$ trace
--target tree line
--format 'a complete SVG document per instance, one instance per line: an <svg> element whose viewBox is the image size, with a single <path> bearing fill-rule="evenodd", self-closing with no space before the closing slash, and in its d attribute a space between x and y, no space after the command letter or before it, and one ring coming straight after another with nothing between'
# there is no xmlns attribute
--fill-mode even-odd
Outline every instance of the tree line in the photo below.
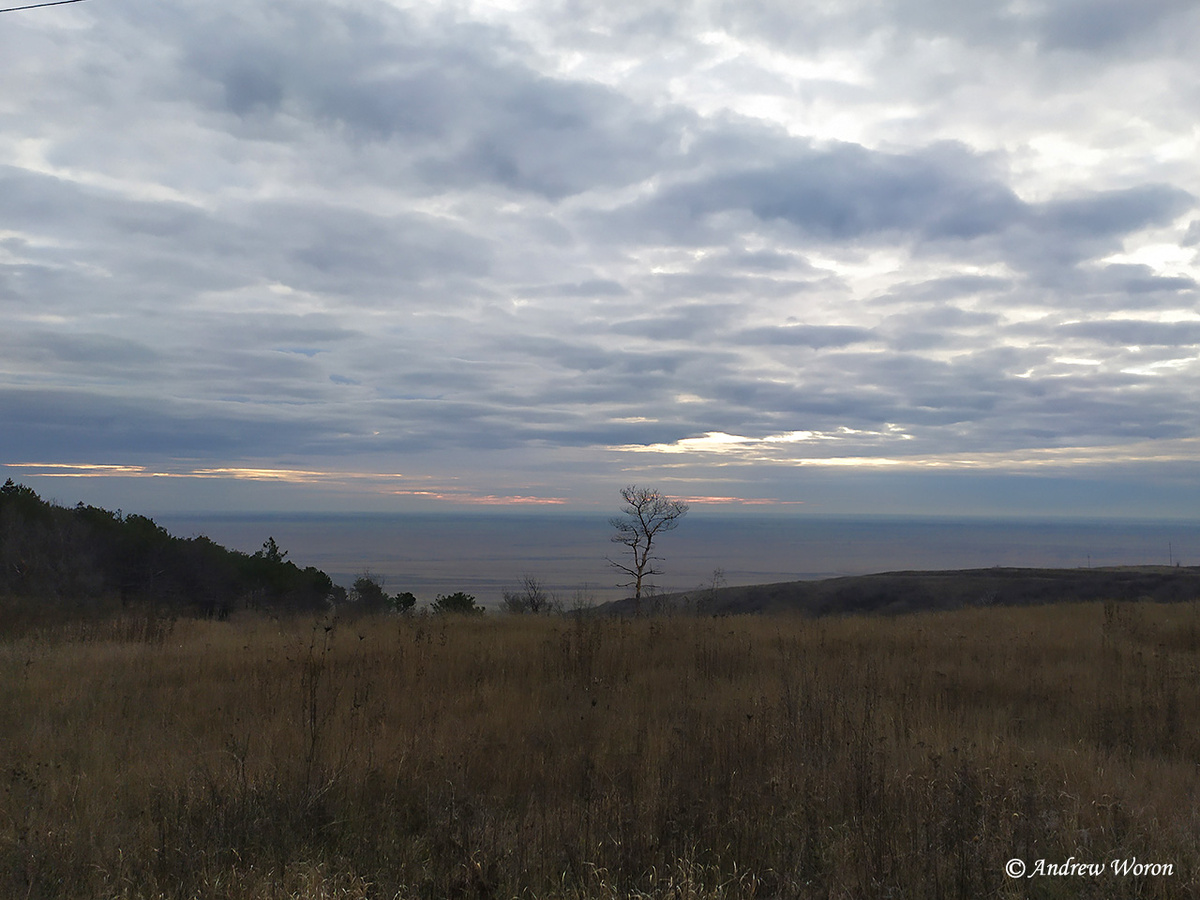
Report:
<svg viewBox="0 0 1200 900"><path fill-rule="evenodd" d="M59 612L114 603L162 606L180 613L222 618L239 608L303 613L338 606L361 613L413 611L418 599L410 592L385 593L381 579L366 572L359 576L348 593L317 567L298 568L271 536L254 554L228 549L203 536L184 538L173 536L150 518L82 504L66 508L42 499L34 490L8 479L0 489L0 596L55 602ZM609 559L609 564L628 577L638 610L647 578L662 573L652 552L658 535L674 529L689 509L686 503L666 497L658 491L631 485L621 490L624 516L609 520L616 532L611 539L629 550L628 561ZM564 613L564 604L534 577L525 575L520 591L504 591L502 608L508 613ZM483 614L474 596L461 591L437 597L428 607L433 613Z"/></svg>
<svg viewBox="0 0 1200 900"><path fill-rule="evenodd" d="M410 591L402 591L390 596L384 589L384 578L365 572L355 579L349 597L353 609L364 614L391 612L410 615L417 605L417 597ZM477 605L475 596L461 591L446 595L438 594L428 607L433 613L450 613L470 615L483 615L484 607Z"/></svg>
<svg viewBox="0 0 1200 900"><path fill-rule="evenodd" d="M346 592L319 569L294 565L271 537L253 554L228 549L203 536L183 538L173 536L148 517L79 504L66 508L41 499L36 492L9 479L0 489L0 594L55 603L60 609L100 607L113 603L162 606L181 613L221 618L240 608L303 612L327 608L330 603L346 599Z"/></svg>

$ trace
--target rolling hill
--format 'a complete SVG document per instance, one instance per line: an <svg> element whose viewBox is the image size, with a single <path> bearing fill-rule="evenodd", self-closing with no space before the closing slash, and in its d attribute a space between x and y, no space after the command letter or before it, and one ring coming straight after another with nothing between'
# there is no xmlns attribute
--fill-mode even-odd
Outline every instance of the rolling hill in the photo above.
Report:
<svg viewBox="0 0 1200 900"><path fill-rule="evenodd" d="M902 571L825 579L694 590L642 599L642 611L683 612L707 615L729 615L751 613L798 613L811 616L872 613L893 614L927 610L945 610L973 606L1008 605L1036 605L1065 602L1114 600L1193 601L1200 599L1200 567L1143 566L1065 569L1023 568L996 568L943 571ZM598 606L597 612L615 615L632 615L636 607L632 597Z"/></svg>

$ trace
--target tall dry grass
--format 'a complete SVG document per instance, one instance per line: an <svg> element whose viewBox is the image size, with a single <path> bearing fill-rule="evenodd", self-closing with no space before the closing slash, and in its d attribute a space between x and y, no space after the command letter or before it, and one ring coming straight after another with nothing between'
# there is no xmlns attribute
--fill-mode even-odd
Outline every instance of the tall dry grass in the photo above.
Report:
<svg viewBox="0 0 1200 900"><path fill-rule="evenodd" d="M1200 608L1110 604L966 611L885 619L678 618L629 621L549 618L194 622L43 632L0 643L0 896L33 898L803 897L1183 897L1200 895ZM1063 862L1072 856L1084 862L1128 858L1173 864L1171 876L1007 879L1003 865L1011 858Z"/></svg>

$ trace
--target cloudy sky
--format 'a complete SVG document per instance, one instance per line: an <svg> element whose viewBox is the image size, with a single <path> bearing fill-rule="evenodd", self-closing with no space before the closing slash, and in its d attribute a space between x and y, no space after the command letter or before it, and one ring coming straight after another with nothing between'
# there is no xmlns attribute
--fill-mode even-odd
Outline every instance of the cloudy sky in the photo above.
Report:
<svg viewBox="0 0 1200 900"><path fill-rule="evenodd" d="M621 484L640 482L721 510L1200 517L1200 66L1200 7L1192 0L916 0L637 2L390 2L386 0L93 0L0 15L0 472L59 499L130 508L384 510L518 507L609 508Z"/></svg>

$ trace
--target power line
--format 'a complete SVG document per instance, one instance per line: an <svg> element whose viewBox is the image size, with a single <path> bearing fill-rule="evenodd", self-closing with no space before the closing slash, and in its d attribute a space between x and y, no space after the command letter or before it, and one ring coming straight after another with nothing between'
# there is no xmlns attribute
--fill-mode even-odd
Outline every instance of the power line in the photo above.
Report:
<svg viewBox="0 0 1200 900"><path fill-rule="evenodd" d="M61 5L72 3L83 2L83 0L51 0L51 2L45 2L9 8L0 8L0 13L24 10L45 7Z"/></svg>

